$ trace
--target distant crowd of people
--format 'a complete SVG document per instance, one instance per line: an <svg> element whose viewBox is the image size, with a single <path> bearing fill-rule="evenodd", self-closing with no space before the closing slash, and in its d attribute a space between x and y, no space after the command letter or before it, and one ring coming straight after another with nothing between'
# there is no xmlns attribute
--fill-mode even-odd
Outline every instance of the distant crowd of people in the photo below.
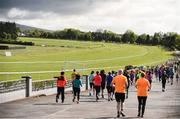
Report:
<svg viewBox="0 0 180 119"><path fill-rule="evenodd" d="M171 61L173 62L169 62L162 65L153 66L149 67L128 67L128 66L123 70L121 69L116 72L117 71L110 71L106 75L105 70L97 71L91 71L91 72L88 77L89 85L90 87L89 92L89 96L91 96L95 95L97 103L98 102L101 93L101 97L104 98L105 87L107 89L108 97L108 101L113 101L114 97L117 103L117 117L120 117L120 114L123 118L125 115L123 111L123 104L125 100L125 98L128 98L128 90L130 86L134 86L137 88L138 110L138 117L143 117L144 115L147 97L148 95L148 91L150 91L152 87L152 81L153 77L155 78L157 82L161 82L162 84L162 92L165 92L166 82L170 83L172 86L174 83L174 78L178 84L180 78L179 76L180 70L180 61ZM74 68L72 75L71 73L72 85L72 89L73 97L72 101L75 102L79 103L80 97L80 89L82 86L81 77L79 73L78 74ZM57 78L57 89L56 102L58 102L59 96L61 93L61 102L63 103L65 98L64 93L64 91L67 81L64 75L66 73L62 71L59 77L55 77L53 78Z"/></svg>

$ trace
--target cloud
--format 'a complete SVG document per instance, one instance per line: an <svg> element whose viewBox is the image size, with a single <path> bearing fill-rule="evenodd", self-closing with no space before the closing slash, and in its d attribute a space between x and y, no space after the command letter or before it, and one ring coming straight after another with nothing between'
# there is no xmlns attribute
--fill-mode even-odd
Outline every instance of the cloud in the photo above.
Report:
<svg viewBox="0 0 180 119"><path fill-rule="evenodd" d="M7 14L8 18L12 19L16 18L20 18L20 19L25 17L28 16L29 13L25 10L21 10L16 8L12 8L12 10L11 8Z"/></svg>
<svg viewBox="0 0 180 119"><path fill-rule="evenodd" d="M139 34L144 33L148 33L152 34L155 32L163 31L161 32L167 32L171 31L180 33L180 9L177 8L180 6L180 0L52 0L27 0L29 1L21 0L1 0L2 4L0 4L0 13L2 10L2 14L0 16L0 20L8 20L17 22L22 24L29 25L36 27L44 28L54 30L63 29L69 27L77 28L82 30L89 31L89 30L94 31L100 28L110 30L118 33L122 33L129 29L134 31Z"/></svg>

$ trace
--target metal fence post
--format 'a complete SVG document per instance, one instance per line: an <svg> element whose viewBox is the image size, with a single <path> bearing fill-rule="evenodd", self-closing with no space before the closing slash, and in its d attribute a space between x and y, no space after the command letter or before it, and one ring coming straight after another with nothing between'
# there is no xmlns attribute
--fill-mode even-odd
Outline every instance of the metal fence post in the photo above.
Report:
<svg viewBox="0 0 180 119"><path fill-rule="evenodd" d="M85 82L85 89L88 90L89 88L89 86L88 75L83 75L83 78L82 78Z"/></svg>
<svg viewBox="0 0 180 119"><path fill-rule="evenodd" d="M26 97L30 97L31 96L32 88L32 80L31 76L22 76L22 78L25 78L26 82L26 91L25 89L26 93Z"/></svg>

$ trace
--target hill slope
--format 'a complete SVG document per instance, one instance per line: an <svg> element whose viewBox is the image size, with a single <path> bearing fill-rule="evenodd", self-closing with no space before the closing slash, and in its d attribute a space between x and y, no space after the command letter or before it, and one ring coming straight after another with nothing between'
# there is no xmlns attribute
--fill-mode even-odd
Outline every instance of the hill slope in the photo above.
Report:
<svg viewBox="0 0 180 119"><path fill-rule="evenodd" d="M42 29L41 28L33 27L29 26L16 23L16 26L19 27L22 32L28 30L33 31L31 30L35 30L35 29L44 31L48 32L52 32L52 30Z"/></svg>

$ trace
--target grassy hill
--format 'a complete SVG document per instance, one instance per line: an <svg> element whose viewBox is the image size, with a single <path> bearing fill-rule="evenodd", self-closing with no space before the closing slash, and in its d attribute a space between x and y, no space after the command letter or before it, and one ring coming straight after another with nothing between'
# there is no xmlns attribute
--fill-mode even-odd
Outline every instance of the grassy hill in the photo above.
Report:
<svg viewBox="0 0 180 119"><path fill-rule="evenodd" d="M19 29L23 32L24 31L28 31L26 30L32 31L38 29L36 30L40 30L48 32L52 32L52 30L43 29L41 28L33 27L29 26L16 23L16 27L21 28Z"/></svg>
<svg viewBox="0 0 180 119"><path fill-rule="evenodd" d="M59 74L59 71L63 69L66 70L68 69L67 73L68 77L74 67L82 74L88 74L92 70L104 69L107 71L116 70L130 64L133 65L149 65L158 64L163 62L170 58L171 58L170 52L166 51L160 47L154 46L144 46L124 44L110 43L82 41L76 41L51 39L29 38L19 38L23 41L30 41L35 42L35 46L29 46L25 49L11 50L13 56L9 57L4 56L4 51L0 50L0 80L6 80L19 79L23 75L31 75L34 80L39 80L52 78L54 76ZM8 74L3 74L6 72Z"/></svg>

